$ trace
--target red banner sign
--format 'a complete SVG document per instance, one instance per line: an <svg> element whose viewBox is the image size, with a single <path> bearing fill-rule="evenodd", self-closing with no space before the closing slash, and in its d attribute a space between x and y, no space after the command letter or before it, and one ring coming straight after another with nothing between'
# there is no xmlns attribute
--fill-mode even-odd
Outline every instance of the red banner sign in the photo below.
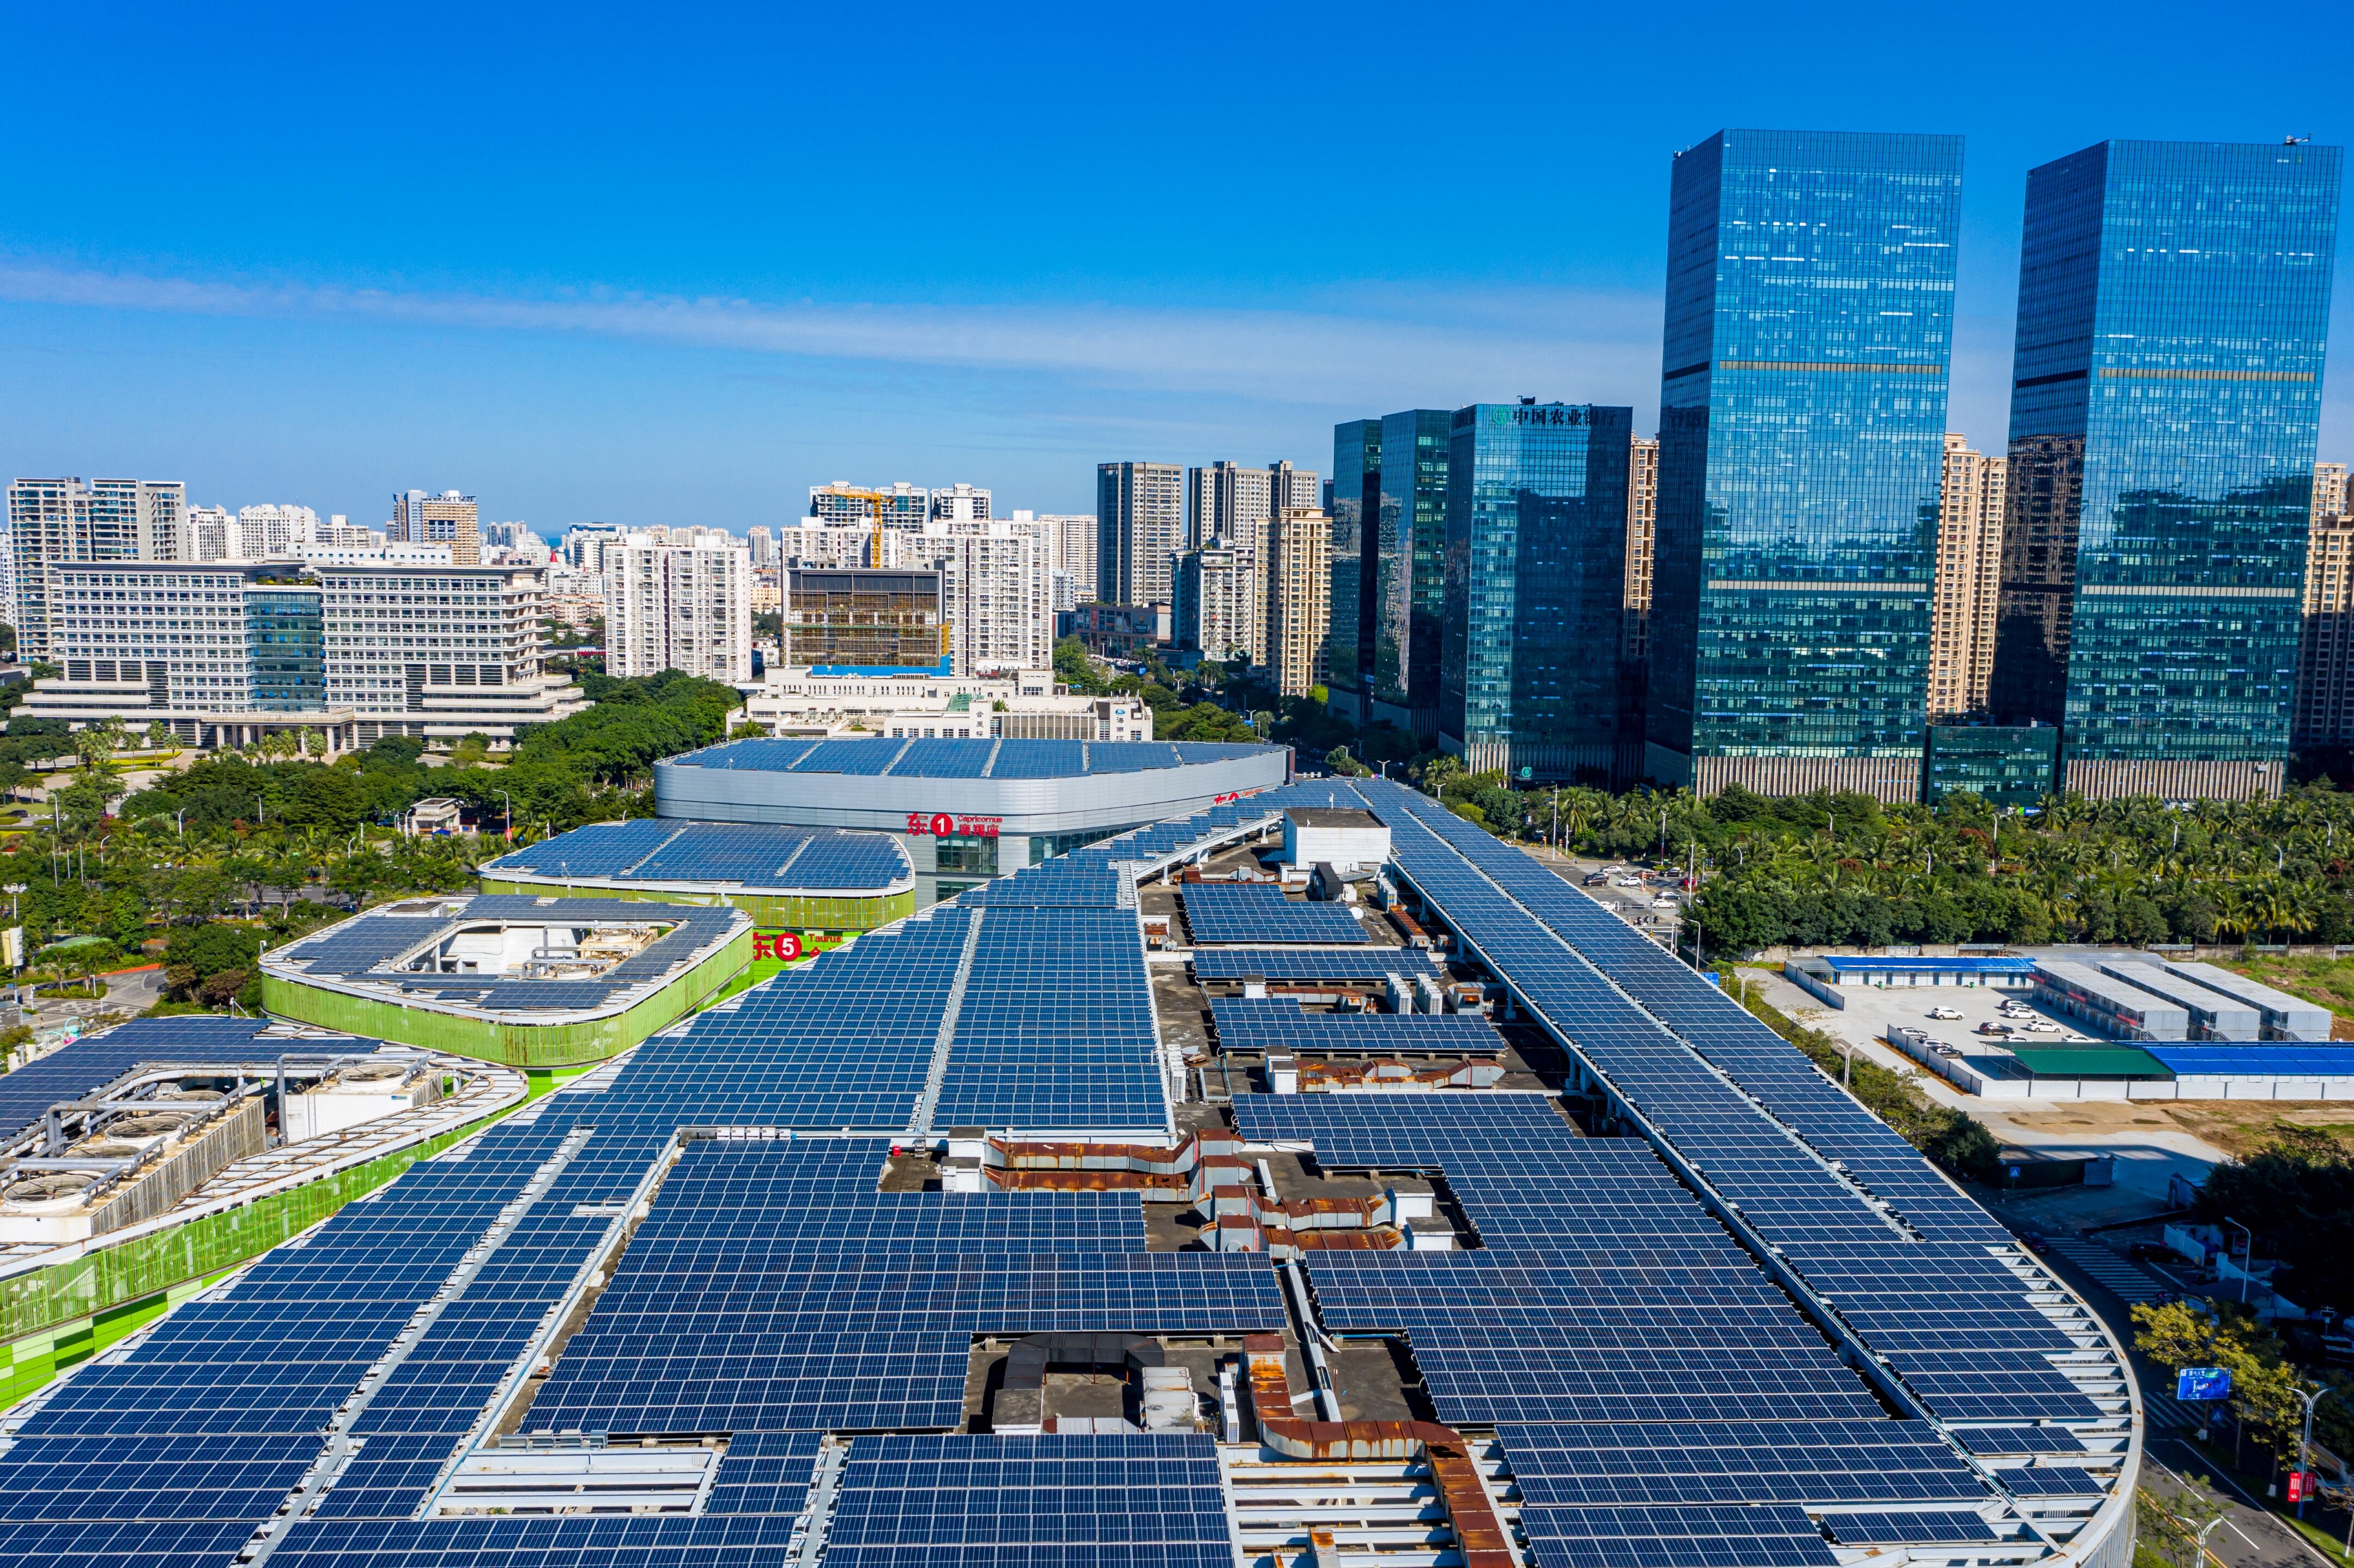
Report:
<svg viewBox="0 0 2354 1568"><path fill-rule="evenodd" d="M769 935L755 933L753 943L753 958L757 960L765 959L790 962L802 957L802 946L797 935L790 933Z"/></svg>
<svg viewBox="0 0 2354 1568"><path fill-rule="evenodd" d="M906 831L913 836L959 836L993 839L999 837L1002 819L994 816L974 816L939 812L928 814L919 811L908 813Z"/></svg>

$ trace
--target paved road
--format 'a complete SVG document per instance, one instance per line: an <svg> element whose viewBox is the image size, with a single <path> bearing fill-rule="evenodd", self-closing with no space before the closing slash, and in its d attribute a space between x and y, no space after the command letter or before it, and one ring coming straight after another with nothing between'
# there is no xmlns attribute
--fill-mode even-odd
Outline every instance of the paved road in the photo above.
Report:
<svg viewBox="0 0 2354 1568"><path fill-rule="evenodd" d="M2229 1518L2210 1539L2210 1550L2222 1568L2347 1568L2344 1563L2319 1551L2274 1516L2194 1446L2191 1437L2204 1421L2198 1406L2175 1401L2168 1393L2172 1380L2146 1359L2132 1355L2147 1415L2144 1484L2167 1493L2190 1485L2190 1477L2207 1477L2209 1485L2190 1488L2221 1504ZM2066 1280L2127 1347L2134 1332L2128 1305L2168 1287L2158 1276L2123 1258L2089 1236L2055 1238L2042 1259ZM2343 1520L2315 1515L2317 1523L2343 1525Z"/></svg>

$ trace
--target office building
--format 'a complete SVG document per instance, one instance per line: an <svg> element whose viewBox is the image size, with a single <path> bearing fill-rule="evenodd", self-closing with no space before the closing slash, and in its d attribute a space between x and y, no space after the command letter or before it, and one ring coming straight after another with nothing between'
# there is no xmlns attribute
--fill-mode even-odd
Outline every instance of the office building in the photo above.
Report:
<svg viewBox="0 0 2354 1568"><path fill-rule="evenodd" d="M940 573L942 611L948 620L952 672L960 676L1051 667L1055 624L1052 594L1053 527L1019 513L1013 520L969 519L928 524L920 539L908 542L921 553L921 564Z"/></svg>
<svg viewBox="0 0 2354 1568"><path fill-rule="evenodd" d="M2009 488L1992 705L2005 721L2060 726L2067 789L2092 796L2246 797L2279 791L2290 745L2342 149L2307 145L2108 141L2031 171L2026 199L2009 452Z"/></svg>
<svg viewBox="0 0 2354 1568"><path fill-rule="evenodd" d="M262 504L241 507L237 517L238 558L245 561L281 560L293 557L302 548L313 543L321 524L313 509L299 505Z"/></svg>
<svg viewBox="0 0 2354 1568"><path fill-rule="evenodd" d="M1174 563L1173 623L1177 645L1223 663L1245 659L1256 666L1266 662L1266 608L1260 559L1256 550L1221 546L1179 553Z"/></svg>
<svg viewBox="0 0 2354 1568"><path fill-rule="evenodd" d="M1633 438L1630 442L1628 513L1625 546L1625 577L1623 654L1632 671L1639 674L1646 662L1657 524L1659 444L1657 439Z"/></svg>
<svg viewBox="0 0 2354 1568"><path fill-rule="evenodd" d="M1934 589L1927 711L1932 719L1986 711L1992 672L2005 497L2006 461L1970 450L1966 435L1948 432L1946 440Z"/></svg>
<svg viewBox="0 0 2354 1568"><path fill-rule="evenodd" d="M1097 472L1097 599L1103 603L1140 606L1169 603L1172 596L1171 564L1185 545L1184 472L1178 465L1133 461L1099 463Z"/></svg>
<svg viewBox="0 0 2354 1568"><path fill-rule="evenodd" d="M966 523L989 521L992 518L991 492L967 483L959 483L929 492L928 521Z"/></svg>
<svg viewBox="0 0 2354 1568"><path fill-rule="evenodd" d="M931 493L924 488L900 482L885 488L863 489L838 480L826 486L811 487L809 514L829 523L864 523L879 528L919 529L931 514Z"/></svg>
<svg viewBox="0 0 2354 1568"><path fill-rule="evenodd" d="M1330 645L1331 573L1331 521L1321 510L1294 506L1280 510L1267 527L1265 657L1280 695L1302 698L1328 678L1327 653Z"/></svg>
<svg viewBox="0 0 2354 1568"><path fill-rule="evenodd" d="M435 495L413 489L395 495L394 515L386 531L388 542L417 544L445 544L451 546L454 563L461 567L480 564L481 539L477 503L473 498L451 490Z"/></svg>
<svg viewBox="0 0 2354 1568"><path fill-rule="evenodd" d="M1452 410L1414 409L1386 416L1382 421L1380 485L1376 508L1366 518L1375 556L1372 584L1373 656L1370 692L1370 716L1428 736L1437 732L1444 598L1442 561L1446 526Z"/></svg>
<svg viewBox="0 0 2354 1568"><path fill-rule="evenodd" d="M2354 499L2349 493L2347 464L2317 463L2315 469L2303 590L2301 640L2292 744L2297 747L2354 745Z"/></svg>
<svg viewBox="0 0 2354 1568"><path fill-rule="evenodd" d="M1649 625L1648 770L1656 781L1711 794L1734 781L1766 794L1848 788L1895 801L1918 799L1962 171L1962 141L1953 136L1725 130L1676 156L1671 185L1656 546Z"/></svg>
<svg viewBox="0 0 2354 1568"><path fill-rule="evenodd" d="M113 561L56 567L59 677L37 683L21 712L83 726L117 715L139 726L162 723L194 746L245 746L278 731L313 731L328 750L345 750L399 734L447 744L476 732L504 743L522 726L557 721L588 705L578 688L542 669L541 576L534 569L407 564L361 566Z"/></svg>
<svg viewBox="0 0 2354 1568"><path fill-rule="evenodd" d="M1609 784L1632 777L1640 763L1622 657L1632 408L1525 401L1512 405L1480 404L1457 411L1451 421L1438 732L1441 743L1474 773L1503 769L1510 777Z"/></svg>
<svg viewBox="0 0 2354 1568"><path fill-rule="evenodd" d="M1367 418L1341 421L1334 427L1333 478L1331 486L1331 579L1327 678L1330 704L1338 715L1353 722L1367 723L1370 674L1373 664L1374 570L1379 554L1368 521L1379 517L1382 420Z"/></svg>
<svg viewBox="0 0 2354 1568"><path fill-rule="evenodd" d="M822 674L951 673L950 636L944 611L941 574L937 570L801 568L788 570L784 593L781 662Z"/></svg>
<svg viewBox="0 0 2354 1568"><path fill-rule="evenodd" d="M12 480L8 490L7 520L16 561L20 660L53 660L48 631L48 573L51 567L75 564L127 561L169 562L183 558L186 489L179 482L63 478Z"/></svg>
<svg viewBox="0 0 2354 1568"><path fill-rule="evenodd" d="M604 551L606 672L617 677L648 676L674 669L733 685L751 682L751 567L748 547L715 530L718 537L673 544L633 534Z"/></svg>

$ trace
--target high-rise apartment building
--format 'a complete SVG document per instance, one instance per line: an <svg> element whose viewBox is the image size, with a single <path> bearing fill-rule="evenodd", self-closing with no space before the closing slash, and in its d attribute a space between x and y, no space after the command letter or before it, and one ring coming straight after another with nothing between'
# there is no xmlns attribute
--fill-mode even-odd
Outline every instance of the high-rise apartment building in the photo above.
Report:
<svg viewBox="0 0 2354 1568"><path fill-rule="evenodd" d="M1442 570L1453 412L1441 409L1412 409L1385 416L1382 422L1378 502L1364 520L1374 558L1371 585L1372 616L1371 716L1426 735L1437 734L1445 591Z"/></svg>
<svg viewBox="0 0 2354 1568"><path fill-rule="evenodd" d="M1657 439L1633 438L1630 441L1628 517L1626 524L1623 653L1631 670L1639 674L1646 662L1657 528L1659 444Z"/></svg>
<svg viewBox="0 0 2354 1568"><path fill-rule="evenodd" d="M934 522L984 522L991 519L991 492L966 483L959 483L930 491L928 519Z"/></svg>
<svg viewBox="0 0 2354 1568"><path fill-rule="evenodd" d="M2087 794L2243 797L2279 790L2290 744L2342 149L2307 145L2107 141L2031 171L2025 206L1993 707L2004 722L2062 726L2066 788Z"/></svg>
<svg viewBox="0 0 2354 1568"><path fill-rule="evenodd" d="M1316 471L1296 469L1288 461L1278 461L1269 466L1269 517L1273 518L1287 510L1322 511L1325 500L1324 488Z"/></svg>
<svg viewBox="0 0 2354 1568"><path fill-rule="evenodd" d="M782 663L824 674L951 673L951 660L939 571L805 568L788 571L784 596Z"/></svg>
<svg viewBox="0 0 2354 1568"><path fill-rule="evenodd" d="M1367 705L1373 659L1374 570L1379 557L1373 523L1380 510L1382 420L1367 418L1342 421L1334 426L1334 462L1329 514L1331 524L1331 633L1327 664L1329 700L1335 712L1352 722L1369 722Z"/></svg>
<svg viewBox="0 0 2354 1568"><path fill-rule="evenodd" d="M734 685L751 682L751 565L748 548L722 533L717 537L672 545L635 533L604 551L606 670L614 676L647 676L673 669Z"/></svg>
<svg viewBox="0 0 2354 1568"><path fill-rule="evenodd" d="M1019 512L1013 520L970 519L929 524L918 546L928 564L940 572L942 606L949 626L952 673L960 676L1051 667L1054 638L1053 569L1054 531L1052 525Z"/></svg>
<svg viewBox="0 0 2354 1568"><path fill-rule="evenodd" d="M1628 778L1640 764L1633 708L1621 657L1631 408L1525 403L1466 407L1451 417L1438 731L1441 743L1473 772L1503 769L1512 776L1607 784Z"/></svg>
<svg viewBox="0 0 2354 1568"><path fill-rule="evenodd" d="M1098 602L1131 605L1167 604L1172 597L1171 562L1185 542L1184 471L1179 465L1119 461L1097 465L1097 533L1096 592Z"/></svg>
<svg viewBox="0 0 2354 1568"><path fill-rule="evenodd" d="M213 562L234 559L242 540L238 518L220 506L192 506L186 509L184 530L184 558L196 562Z"/></svg>
<svg viewBox="0 0 2354 1568"><path fill-rule="evenodd" d="M880 528L919 529L931 514L931 493L922 487L900 482L885 488L866 489L855 487L842 480L827 485L811 487L809 514L830 523L865 523Z"/></svg>
<svg viewBox="0 0 2354 1568"><path fill-rule="evenodd" d="M13 535L6 523L0 519L0 622L13 630L19 623L16 588L16 572Z"/></svg>
<svg viewBox="0 0 2354 1568"><path fill-rule="evenodd" d="M288 504L264 504L241 507L237 517L238 559L250 561L292 559L305 546L314 543L320 525L316 512L306 506Z"/></svg>
<svg viewBox="0 0 2354 1568"><path fill-rule="evenodd" d="M2006 461L1970 450L1966 435L1948 432L1946 440L1934 591L1927 708L1932 718L1986 712L1993 666L1997 605L2005 502Z"/></svg>
<svg viewBox="0 0 2354 1568"><path fill-rule="evenodd" d="M162 723L195 746L239 746L285 729L314 731L335 751L400 735L451 743L474 732L505 741L522 726L555 722L588 705L579 689L542 669L541 575L535 569L411 565L289 567L285 564L120 561L52 567L60 677L37 683L22 711L81 726L118 715L138 725Z"/></svg>
<svg viewBox="0 0 2354 1568"><path fill-rule="evenodd" d="M2349 494L2348 466L2340 463L2316 463L2303 589L2301 641L2292 744L2298 747L2354 745L2354 494Z"/></svg>
<svg viewBox="0 0 2354 1568"><path fill-rule="evenodd" d="M449 545L454 565L472 566L480 564L481 538L478 505L473 498L453 490L433 494L414 489L395 495L393 517L386 531L388 542Z"/></svg>
<svg viewBox="0 0 2354 1568"><path fill-rule="evenodd" d="M1294 506L1282 509L1267 523L1265 567L1267 630L1265 638L1266 661L1280 695L1300 697L1327 680L1331 627L1331 522L1321 510Z"/></svg>
<svg viewBox="0 0 2354 1568"><path fill-rule="evenodd" d="M748 532L747 539L753 564L757 567L776 565L779 559L775 535L767 526L753 526Z"/></svg>
<svg viewBox="0 0 2354 1568"><path fill-rule="evenodd" d="M1314 491L1315 475L1293 470L1287 461L1267 469L1250 468L1222 461L1187 471L1187 548L1232 547L1262 549L1266 524L1276 510L1278 486L1290 497ZM1291 503L1313 509L1319 504L1316 497Z"/></svg>
<svg viewBox="0 0 2354 1568"><path fill-rule="evenodd" d="M27 660L51 660L48 629L48 572L52 567L73 564L122 561L176 561L183 556L186 503L184 483L113 479L15 479L8 488L7 520L16 567L19 657Z"/></svg>
<svg viewBox="0 0 2354 1568"><path fill-rule="evenodd" d="M1174 634L1179 647L1198 650L1204 657L1224 663L1246 658L1254 665L1265 665L1267 617L1262 565L1256 550L1217 546L1177 553L1172 570L1174 588Z"/></svg>
<svg viewBox="0 0 2354 1568"><path fill-rule="evenodd" d="M1097 590L1097 518L1091 514L1039 514L1036 520L1052 527L1055 545L1054 568L1070 577L1082 598L1093 598Z"/></svg>
<svg viewBox="0 0 2354 1568"><path fill-rule="evenodd" d="M1776 795L1825 787L1862 790L1890 800L1917 800L1925 728L1925 691L1962 169L1962 141L1954 136L1727 130L1677 155L1671 182L1656 550L1649 627L1648 772L1709 795L1733 782Z"/></svg>

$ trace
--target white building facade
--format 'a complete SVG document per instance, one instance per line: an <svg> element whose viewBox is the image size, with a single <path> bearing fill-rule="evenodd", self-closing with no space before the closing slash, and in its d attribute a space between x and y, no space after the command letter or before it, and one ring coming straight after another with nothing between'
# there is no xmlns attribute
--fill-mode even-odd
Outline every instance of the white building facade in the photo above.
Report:
<svg viewBox="0 0 2354 1568"><path fill-rule="evenodd" d="M942 573L943 612L949 622L953 673L967 676L1047 667L1052 663L1054 617L1051 529L1036 521L1007 521L933 523L912 546L931 558L921 564Z"/></svg>
<svg viewBox="0 0 2354 1568"><path fill-rule="evenodd" d="M751 683L751 560L748 547L718 529L692 543L663 543L647 535L633 534L604 551L605 643L608 673L618 677L648 676L671 668L738 686Z"/></svg>
<svg viewBox="0 0 2354 1568"><path fill-rule="evenodd" d="M186 504L184 484L177 482L64 478L13 480L8 487L7 517L16 564L19 657L50 660L48 568L69 564L130 561L169 562L183 559Z"/></svg>

